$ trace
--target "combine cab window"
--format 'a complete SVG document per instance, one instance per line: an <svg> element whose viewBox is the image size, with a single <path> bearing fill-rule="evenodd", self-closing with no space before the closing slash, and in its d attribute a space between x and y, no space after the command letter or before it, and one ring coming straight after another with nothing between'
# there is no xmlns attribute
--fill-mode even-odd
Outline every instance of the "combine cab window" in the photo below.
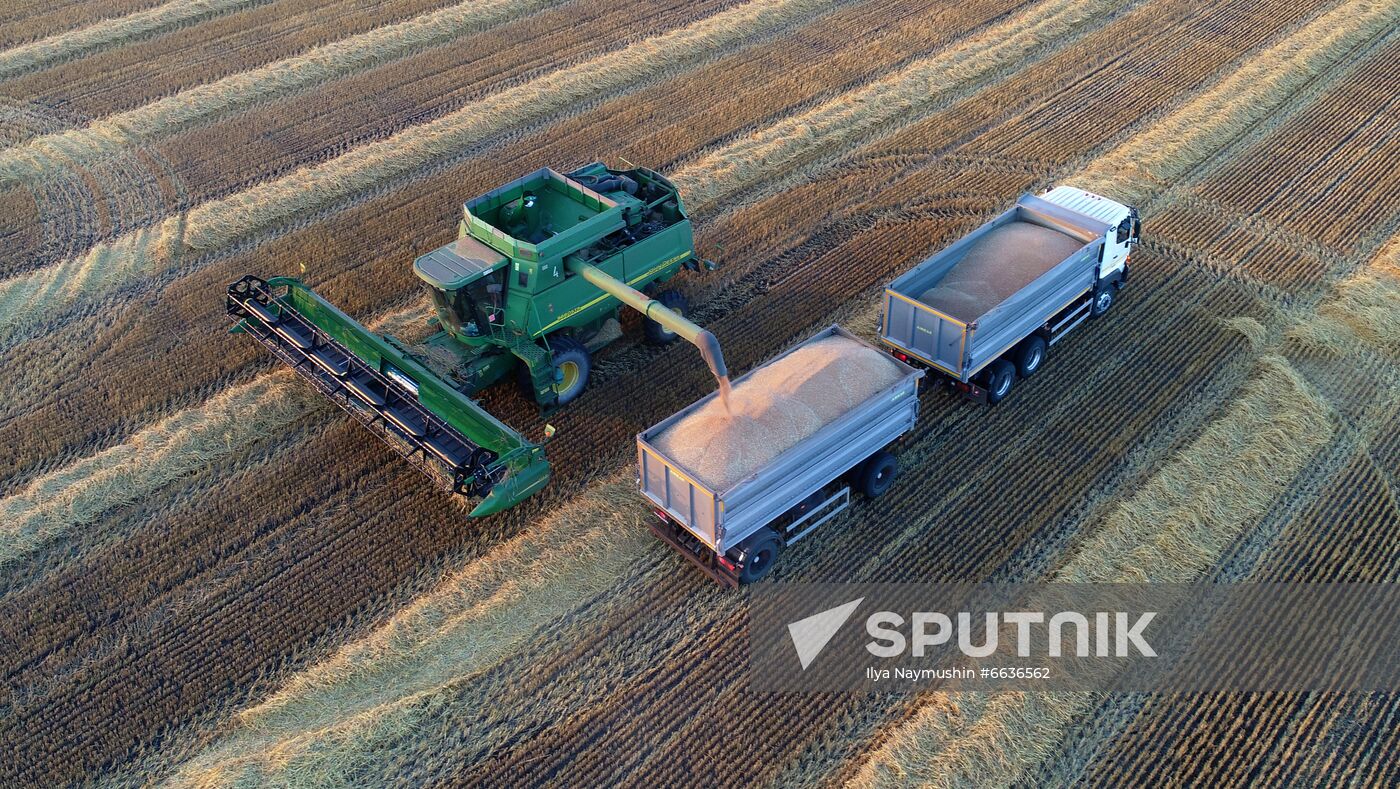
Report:
<svg viewBox="0 0 1400 789"><path fill-rule="evenodd" d="M467 285L463 292L459 292L459 298L466 303L462 305L464 312L469 309L480 330L485 334L492 326L500 326L504 324L504 309L505 269L501 268Z"/></svg>
<svg viewBox="0 0 1400 789"><path fill-rule="evenodd" d="M501 269L485 276L456 291L447 291L428 285L427 290L440 317L454 332L474 336L488 333L491 327L504 325L504 288L505 270Z"/></svg>
<svg viewBox="0 0 1400 789"><path fill-rule="evenodd" d="M425 288L429 294L441 320L446 323L455 331L461 331L464 323L461 313L457 309L455 295L444 291L430 285L425 284Z"/></svg>

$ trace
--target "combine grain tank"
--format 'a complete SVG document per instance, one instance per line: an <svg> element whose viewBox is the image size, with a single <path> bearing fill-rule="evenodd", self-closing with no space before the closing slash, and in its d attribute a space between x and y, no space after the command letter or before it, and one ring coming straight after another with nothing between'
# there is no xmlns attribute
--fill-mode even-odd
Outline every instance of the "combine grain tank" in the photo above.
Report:
<svg viewBox="0 0 1400 789"><path fill-rule="evenodd" d="M1015 206L948 247L925 260L887 286L880 338L899 360L937 372L941 380L980 402L996 403L1006 396L1017 378L1030 377L1041 367L1049 347L1089 318L1105 314L1128 276L1130 252L1139 241L1140 221L1136 209L1073 187L1061 186L1038 197L1025 195Z"/></svg>
<svg viewBox="0 0 1400 789"><path fill-rule="evenodd" d="M699 475L659 448L659 436L719 397L713 393L638 435L639 485L642 493L652 504L658 520L650 524L654 533L721 583L732 586L758 579L767 573L781 551L848 506L852 487L873 498L887 491L897 472L897 461L887 448L917 423L918 383L924 372L893 360L897 380L826 424L739 481L719 489L702 481ZM872 350L877 349L834 324L735 381L734 390L738 393L755 374L801 348L836 335Z"/></svg>

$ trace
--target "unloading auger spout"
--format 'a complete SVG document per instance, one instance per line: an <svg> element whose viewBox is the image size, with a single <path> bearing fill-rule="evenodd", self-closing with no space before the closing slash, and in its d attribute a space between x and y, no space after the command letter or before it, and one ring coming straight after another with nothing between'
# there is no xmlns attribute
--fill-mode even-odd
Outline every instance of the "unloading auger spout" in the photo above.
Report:
<svg viewBox="0 0 1400 789"><path fill-rule="evenodd" d="M582 261L566 261L566 266L570 271L583 277L590 283L675 333L696 347L716 379L724 379L729 376L719 342L713 334L641 292L595 267Z"/></svg>

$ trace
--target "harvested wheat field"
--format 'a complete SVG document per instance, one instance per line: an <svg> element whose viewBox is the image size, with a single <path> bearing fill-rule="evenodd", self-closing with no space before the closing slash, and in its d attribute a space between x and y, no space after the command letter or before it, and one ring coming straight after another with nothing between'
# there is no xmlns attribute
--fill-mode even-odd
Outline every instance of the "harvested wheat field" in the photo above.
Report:
<svg viewBox="0 0 1400 789"><path fill-rule="evenodd" d="M1400 692L755 692L749 685L750 610L763 587L840 583L1400 582L1400 0L967 0L709 0L682 2L385 0L18 0L0 9L0 749L0 785L346 786L416 785L1394 785L1400 782ZM244 274L295 276L371 329L420 343L433 313L411 263L456 237L463 202L546 166L566 173L593 161L662 172L685 199L698 255L720 266L676 277L690 319L717 336L735 380L728 415L713 397L660 441L692 474L723 490L901 378L902 367L839 336L762 365L834 321L875 345L887 283L1003 212L1021 196L1068 183L1137 207L1144 230L1113 308L1049 350L1044 369L990 408L933 387L920 394L918 421L894 446L901 473L880 499L863 498L786 550L772 572L750 589L723 589L651 533L652 506L637 489L637 434L715 391L715 379L688 343L648 344L637 314L623 308L622 338L594 352L586 390L549 416L508 382L475 395L481 407L534 441L552 424L549 485L503 512L479 519L229 324L224 292ZM983 245L922 299L968 321L1079 247L1079 240L1029 224ZM997 267L1006 248L1038 252Z"/></svg>

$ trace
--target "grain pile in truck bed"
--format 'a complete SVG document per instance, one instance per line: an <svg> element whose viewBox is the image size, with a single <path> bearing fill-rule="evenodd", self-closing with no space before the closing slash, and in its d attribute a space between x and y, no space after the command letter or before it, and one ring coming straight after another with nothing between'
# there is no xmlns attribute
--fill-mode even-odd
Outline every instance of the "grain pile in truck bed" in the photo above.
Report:
<svg viewBox="0 0 1400 789"><path fill-rule="evenodd" d="M978 318L1066 258L1083 245L1080 241L1062 232L1027 222L1016 220L993 230L972 245L961 260L952 267L936 286L927 290L919 297L922 302L954 318L969 322Z"/></svg>
<svg viewBox="0 0 1400 789"><path fill-rule="evenodd" d="M803 346L762 367L734 386L731 396L731 413L726 413L723 404L716 397L656 437L653 442L658 449L716 491L724 491L805 438L902 378L903 372L896 363L881 352L841 336L830 336Z"/></svg>

